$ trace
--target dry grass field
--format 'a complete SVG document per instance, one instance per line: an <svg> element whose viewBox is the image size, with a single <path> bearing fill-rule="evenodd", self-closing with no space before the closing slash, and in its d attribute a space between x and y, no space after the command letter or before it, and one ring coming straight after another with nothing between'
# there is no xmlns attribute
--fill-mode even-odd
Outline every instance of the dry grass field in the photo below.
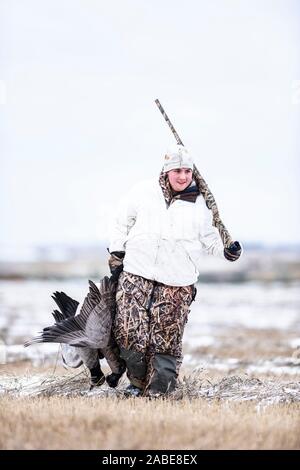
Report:
<svg viewBox="0 0 300 470"><path fill-rule="evenodd" d="M0 448L5 449L219 449L300 449L300 404L280 405L273 405L259 413L254 403L230 403L217 401L210 403L202 399L171 402L159 400L133 399L122 400L110 398L98 399L77 397L72 399L60 397L15 399L8 397L1 399L1 409L0 413L1 425Z"/></svg>
<svg viewBox="0 0 300 470"><path fill-rule="evenodd" d="M99 392L88 392L87 380L85 376L77 381L74 372L67 377L65 370L59 367L50 381L53 368L35 368L34 373L37 381L40 373L49 378L40 389L44 393L16 395L9 393L0 393L0 418L1 426L0 445L1 449L191 449L300 449L300 401L283 402L274 395L274 400L262 400L257 396L252 396L258 389L268 393L273 389L272 382L265 382L256 378L241 379L235 376L225 377L221 374L206 373L202 378L193 380L184 378L180 390L173 398L166 400L150 400L146 398L126 399L120 390L118 394L105 387ZM28 364L21 363L2 367L2 378L10 376L17 386L19 377L26 375L31 370ZM198 386L203 391L202 396L197 397L194 392ZM66 388L66 378L76 386ZM274 388L281 386L279 378L273 382ZM55 394L57 385L64 395ZM293 392L291 383L289 388L284 389ZM210 397L206 390L213 390ZM262 398L264 392L259 392Z"/></svg>

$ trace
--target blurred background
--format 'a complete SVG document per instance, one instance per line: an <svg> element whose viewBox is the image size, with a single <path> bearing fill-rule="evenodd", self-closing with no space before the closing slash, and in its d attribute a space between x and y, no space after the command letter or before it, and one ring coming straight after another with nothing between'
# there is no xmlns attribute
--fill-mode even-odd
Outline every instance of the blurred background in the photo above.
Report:
<svg viewBox="0 0 300 470"><path fill-rule="evenodd" d="M153 100L159 98L184 143L190 150L216 198L222 218L233 237L244 244L244 256L238 263L228 263L205 257L199 279L199 292L186 333L186 350L195 355L195 341L201 358L215 357L217 337L223 346L219 356L224 356L226 340L236 336L237 344L254 329L252 351L269 336L278 347L270 356L287 357L300 345L300 210L299 168L300 132L300 5L298 0L189 0L183 4L180 0L122 0L111 1L81 0L0 0L0 221L0 340L10 347L11 360L26 354L18 346L38 329L52 322L50 313L54 306L49 294L56 290L63 290L81 301L86 293L88 277L98 281L107 272L107 250L110 224L118 200L139 179L158 176L166 148L175 141ZM257 333L265 327L264 340ZM284 339L275 335L284 330Z"/></svg>

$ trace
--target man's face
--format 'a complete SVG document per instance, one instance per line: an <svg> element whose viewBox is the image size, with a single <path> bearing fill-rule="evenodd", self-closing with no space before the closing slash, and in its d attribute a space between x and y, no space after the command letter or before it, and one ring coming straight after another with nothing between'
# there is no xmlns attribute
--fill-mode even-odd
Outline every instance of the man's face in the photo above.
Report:
<svg viewBox="0 0 300 470"><path fill-rule="evenodd" d="M179 168L181 169L177 169L171 170L167 173L170 184L173 190L177 192L182 191L188 187L192 180L192 170L187 168Z"/></svg>

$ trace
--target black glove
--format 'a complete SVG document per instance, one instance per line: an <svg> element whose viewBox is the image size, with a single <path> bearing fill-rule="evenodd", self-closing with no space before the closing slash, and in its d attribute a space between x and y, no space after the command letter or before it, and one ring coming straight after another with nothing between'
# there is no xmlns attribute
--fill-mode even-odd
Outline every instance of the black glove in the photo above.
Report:
<svg viewBox="0 0 300 470"><path fill-rule="evenodd" d="M242 250L240 243L237 241L236 241L232 243L231 244L228 248L224 248L224 255L227 260L231 261L235 261L240 257Z"/></svg>
<svg viewBox="0 0 300 470"><path fill-rule="evenodd" d="M117 278L122 271L123 269L123 259L125 255L125 252L121 251L116 251L111 253L110 252L110 257L108 261L110 271L113 276Z"/></svg>

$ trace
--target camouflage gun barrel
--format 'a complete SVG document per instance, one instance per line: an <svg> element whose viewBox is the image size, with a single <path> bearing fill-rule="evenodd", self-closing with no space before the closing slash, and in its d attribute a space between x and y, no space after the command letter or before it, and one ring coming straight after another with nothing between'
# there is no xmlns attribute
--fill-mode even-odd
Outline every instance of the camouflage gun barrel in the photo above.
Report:
<svg viewBox="0 0 300 470"><path fill-rule="evenodd" d="M196 166L194 164L193 175L195 180L198 187L200 191L203 196L207 206L212 212L213 220L212 225L216 227L218 230L223 243L224 247L227 248L233 243L233 241L228 231L222 221L220 217L216 202L213 195L210 190L206 182ZM170 128L176 140L178 145L184 145L161 104L157 98L155 102L163 116Z"/></svg>
<svg viewBox="0 0 300 470"><path fill-rule="evenodd" d="M157 99L156 98L155 102L157 105L163 116L170 128L173 134L174 135L178 145L184 145L178 134L175 129L167 115L159 100Z"/></svg>

